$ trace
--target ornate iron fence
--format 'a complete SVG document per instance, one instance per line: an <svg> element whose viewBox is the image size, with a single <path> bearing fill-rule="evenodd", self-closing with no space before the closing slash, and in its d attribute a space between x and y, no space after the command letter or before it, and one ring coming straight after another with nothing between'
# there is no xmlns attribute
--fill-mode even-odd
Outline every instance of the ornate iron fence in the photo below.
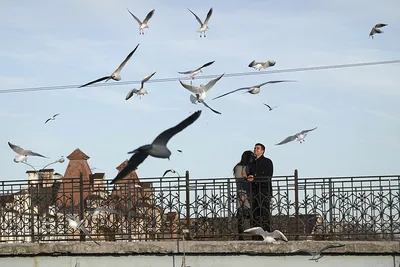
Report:
<svg viewBox="0 0 400 267"><path fill-rule="evenodd" d="M96 241L108 241L123 240L130 241L178 239L183 229L190 229L187 238L197 240L209 239L216 240L235 240L244 235L240 233L240 228L252 227L257 221L253 213L255 200L260 202L265 195L253 195L254 185L247 194L248 204L240 205L237 185L234 178L212 178L192 179L186 171L186 177L141 178L140 182L133 180L124 180L113 185L107 180L84 180L82 176L78 178L46 179L31 181L0 181L0 242L32 242L80 240L88 240L84 234L70 226L66 214L73 214L83 221L84 226ZM269 203L270 211L267 215L271 230L279 229L291 240L307 239L364 240L392 240L400 237L400 213L399 198L400 176L337 177L321 178L300 178L296 170L293 176L272 177L272 196ZM105 207L116 211L114 213L104 212L91 216L97 207Z"/></svg>

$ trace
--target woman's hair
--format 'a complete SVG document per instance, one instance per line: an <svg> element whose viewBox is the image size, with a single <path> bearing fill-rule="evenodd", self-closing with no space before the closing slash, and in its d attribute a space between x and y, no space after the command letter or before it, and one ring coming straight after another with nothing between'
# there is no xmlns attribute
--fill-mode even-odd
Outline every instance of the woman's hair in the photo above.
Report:
<svg viewBox="0 0 400 267"><path fill-rule="evenodd" d="M235 173L235 167L239 165L246 166L254 160L254 153L252 151L248 150L244 152L243 151L240 162L235 165L233 169L233 173Z"/></svg>

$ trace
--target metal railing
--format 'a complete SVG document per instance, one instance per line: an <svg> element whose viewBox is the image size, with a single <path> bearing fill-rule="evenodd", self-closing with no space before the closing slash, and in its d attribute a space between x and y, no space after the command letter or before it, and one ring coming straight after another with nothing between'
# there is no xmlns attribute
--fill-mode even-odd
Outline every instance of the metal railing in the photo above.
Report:
<svg viewBox="0 0 400 267"><path fill-rule="evenodd" d="M232 178L190 178L187 170L185 177L142 178L138 180L123 180L114 185L108 180L85 180L82 175L78 178L47 179L30 181L25 180L0 182L0 242L35 242L79 240L88 240L83 233L69 226L66 214L74 214L80 220L84 219L84 225L96 241L110 241L123 240L130 241L178 239L183 229L189 229L188 239L197 240L234 240L247 235L240 233L239 227L252 227L257 221L253 213L255 200L259 201L264 195L255 196L251 190L247 194L249 208L240 206L236 180ZM267 216L271 230L279 229L291 240L311 239L316 240L392 240L400 237L400 213L399 198L400 176L337 177L319 178L300 178L296 170L293 176L272 177L272 194L269 204L270 212ZM90 216L96 207L105 207L115 210L116 214L103 212L96 216Z"/></svg>

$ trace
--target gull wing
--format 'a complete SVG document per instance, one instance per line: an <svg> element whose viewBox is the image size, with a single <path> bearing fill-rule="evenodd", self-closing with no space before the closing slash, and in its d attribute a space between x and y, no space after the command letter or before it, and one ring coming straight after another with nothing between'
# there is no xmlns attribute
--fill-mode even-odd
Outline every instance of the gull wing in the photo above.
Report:
<svg viewBox="0 0 400 267"><path fill-rule="evenodd" d="M171 172L171 169L167 170L166 170L163 175L162 177L163 177L169 172Z"/></svg>
<svg viewBox="0 0 400 267"><path fill-rule="evenodd" d="M110 77L112 76L105 76L103 77L98 79L85 84L78 87L78 88L85 87L92 84L108 79L112 78Z"/></svg>
<svg viewBox="0 0 400 267"><path fill-rule="evenodd" d="M204 89L206 92L210 90L216 83L217 82L223 77L225 73L223 73L223 74L216 78L208 82L204 87Z"/></svg>
<svg viewBox="0 0 400 267"><path fill-rule="evenodd" d="M258 85L252 87L258 87L258 88L270 83L274 83L289 82L296 82L293 80L272 80L274 81L270 81L262 83Z"/></svg>
<svg viewBox="0 0 400 267"><path fill-rule="evenodd" d="M328 249L332 248L336 248L346 246L343 244L329 244L327 245L320 250L319 249L319 253L320 253Z"/></svg>
<svg viewBox="0 0 400 267"><path fill-rule="evenodd" d="M128 11L133 17L137 22L139 25L139 27L142 23L139 18L137 18L134 14L129 11L129 9L127 9Z"/></svg>
<svg viewBox="0 0 400 267"><path fill-rule="evenodd" d="M208 105L203 99L201 102L200 100L201 103L215 113L222 115L221 114L219 111L215 110Z"/></svg>
<svg viewBox="0 0 400 267"><path fill-rule="evenodd" d="M387 26L388 24L383 23L379 23L375 25L374 28L379 28Z"/></svg>
<svg viewBox="0 0 400 267"><path fill-rule="evenodd" d="M150 11L145 18L143 22L143 23L147 24L147 23L152 17L155 11L155 9L154 9Z"/></svg>
<svg viewBox="0 0 400 267"><path fill-rule="evenodd" d="M140 44L138 44L134 49L134 50L130 52L126 58L114 72L114 73L119 72L122 70L122 69L126 64L131 57L137 49Z"/></svg>
<svg viewBox="0 0 400 267"><path fill-rule="evenodd" d="M142 152L138 152L138 153L133 154L131 158L129 159L128 163L125 168L120 171L117 175L111 182L111 184L113 184L117 182L119 180L125 177L130 173L137 168L137 166L141 164L148 156L148 154Z"/></svg>
<svg viewBox="0 0 400 267"><path fill-rule="evenodd" d="M58 113L56 114L54 114L53 117L54 118L60 114Z"/></svg>
<svg viewBox="0 0 400 267"><path fill-rule="evenodd" d="M268 104L262 103L269 108L271 110L272 109Z"/></svg>
<svg viewBox="0 0 400 267"><path fill-rule="evenodd" d="M206 63L202 66L195 70L200 70L201 69L209 66L213 64L215 61L211 61L211 62Z"/></svg>
<svg viewBox="0 0 400 267"><path fill-rule="evenodd" d="M195 17L198 22L199 22L202 27L203 25L203 24L199 17L192 11L188 8L187 8Z"/></svg>
<svg viewBox="0 0 400 267"><path fill-rule="evenodd" d="M192 70L191 71L177 72L180 74L190 74L195 71Z"/></svg>
<svg viewBox="0 0 400 267"><path fill-rule="evenodd" d="M50 118L48 118L45 122L45 124L52 119Z"/></svg>
<svg viewBox="0 0 400 267"><path fill-rule="evenodd" d="M236 89L232 91L231 91L219 96L212 99L213 100L217 99L222 97L233 93L241 90L247 90L253 87L244 87L242 88Z"/></svg>
<svg viewBox="0 0 400 267"><path fill-rule="evenodd" d="M37 156L45 158L49 158L38 153L34 152L30 150L25 150L25 154L28 155L33 156Z"/></svg>
<svg viewBox="0 0 400 267"><path fill-rule="evenodd" d="M15 145L9 142L8 143L8 144L12 150L16 153L20 155L24 155L26 152L22 147Z"/></svg>
<svg viewBox="0 0 400 267"><path fill-rule="evenodd" d="M114 210L108 208L102 207L97 207L95 210L103 212L109 212L107 213L117 214L117 212L118 211Z"/></svg>
<svg viewBox="0 0 400 267"><path fill-rule="evenodd" d="M213 10L213 8L210 8L209 12L207 14L206 18L204 22L204 24L208 24L208 22L211 17Z"/></svg>
<svg viewBox="0 0 400 267"><path fill-rule="evenodd" d="M278 239L282 240L286 242L288 242L288 240L284 234L280 231L278 230L274 230L271 234L270 232L270 236L274 238L274 239Z"/></svg>
<svg viewBox="0 0 400 267"><path fill-rule="evenodd" d="M193 123L199 118L201 114L201 110L195 112L177 125L166 130L157 136L152 143L153 144L162 145L166 146L166 145L171 138L175 135L180 132Z"/></svg>
<svg viewBox="0 0 400 267"><path fill-rule="evenodd" d="M249 67L253 67L256 63L256 61L254 60L251 62L250 63L248 66Z"/></svg>
<svg viewBox="0 0 400 267"><path fill-rule="evenodd" d="M254 228L250 228L243 231L246 233L249 233L253 235L259 235L263 237L264 239L266 236L266 234L264 230L260 227L252 227Z"/></svg>
<svg viewBox="0 0 400 267"><path fill-rule="evenodd" d="M191 85L184 83L180 80L179 81L183 87L190 91L191 92L195 94L201 93L200 92L200 88L196 86Z"/></svg>
<svg viewBox="0 0 400 267"><path fill-rule="evenodd" d="M281 145L295 140L297 137L296 135L292 135L294 136L290 136L286 138L282 141L279 143L274 145Z"/></svg>
<svg viewBox="0 0 400 267"><path fill-rule="evenodd" d="M139 89L133 88L133 89L129 91L125 99L127 100L131 98L133 95L134 94L138 93L139 91Z"/></svg>
<svg viewBox="0 0 400 267"><path fill-rule="evenodd" d="M141 82L141 88L143 88L144 83L151 79L156 73L157 72L154 72L150 74L145 77Z"/></svg>
<svg viewBox="0 0 400 267"><path fill-rule="evenodd" d="M307 130L304 130L297 134L303 134L307 133L316 129L318 127L315 127L315 128Z"/></svg>

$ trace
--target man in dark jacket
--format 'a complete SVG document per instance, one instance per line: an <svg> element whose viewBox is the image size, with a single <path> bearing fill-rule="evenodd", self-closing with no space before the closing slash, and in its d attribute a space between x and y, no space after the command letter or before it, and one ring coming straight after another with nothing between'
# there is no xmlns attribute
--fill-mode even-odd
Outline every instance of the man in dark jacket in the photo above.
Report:
<svg viewBox="0 0 400 267"><path fill-rule="evenodd" d="M270 212L270 206L272 195L272 183L271 179L273 175L273 162L268 158L264 157L265 147L262 143L256 143L254 149L255 160L249 166L249 174L247 178L252 184L251 200L252 218L252 227L260 226L267 231L271 231L270 222L271 215Z"/></svg>

